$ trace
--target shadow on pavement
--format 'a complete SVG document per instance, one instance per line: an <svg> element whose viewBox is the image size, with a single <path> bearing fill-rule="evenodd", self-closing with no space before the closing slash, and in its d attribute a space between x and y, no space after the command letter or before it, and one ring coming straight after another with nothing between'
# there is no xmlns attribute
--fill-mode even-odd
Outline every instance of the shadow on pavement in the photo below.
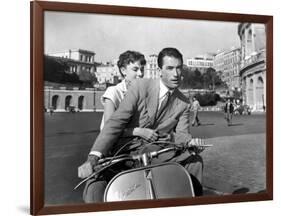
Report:
<svg viewBox="0 0 281 216"><path fill-rule="evenodd" d="M53 134L47 135L44 136L46 137L55 137L59 136L72 135L79 134L77 135L82 134L86 134L97 133L101 130L97 129L99 130L94 130L80 131L82 132L78 131L66 131L58 132Z"/></svg>
<svg viewBox="0 0 281 216"><path fill-rule="evenodd" d="M225 193L218 191L215 189L211 187L209 187L203 186L203 196L219 195L224 195Z"/></svg>
<svg viewBox="0 0 281 216"><path fill-rule="evenodd" d="M244 194L249 192L249 188L243 187L242 188L236 189L236 190L231 193L233 194Z"/></svg>
<svg viewBox="0 0 281 216"><path fill-rule="evenodd" d="M201 123L200 127L201 126L207 126L216 125L213 123Z"/></svg>
<svg viewBox="0 0 281 216"><path fill-rule="evenodd" d="M234 124L230 124L229 126L240 126L245 124L242 123L238 123Z"/></svg>

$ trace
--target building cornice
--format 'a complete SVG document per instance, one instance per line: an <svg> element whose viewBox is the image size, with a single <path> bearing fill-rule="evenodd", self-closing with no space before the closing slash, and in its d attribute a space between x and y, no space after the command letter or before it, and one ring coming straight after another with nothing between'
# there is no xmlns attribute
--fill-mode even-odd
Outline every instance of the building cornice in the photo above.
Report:
<svg viewBox="0 0 281 216"><path fill-rule="evenodd" d="M265 70L266 68L265 60L264 59L259 61L258 61L251 64L247 65L239 71L241 72L239 73L242 78L246 76L249 76L251 74Z"/></svg>

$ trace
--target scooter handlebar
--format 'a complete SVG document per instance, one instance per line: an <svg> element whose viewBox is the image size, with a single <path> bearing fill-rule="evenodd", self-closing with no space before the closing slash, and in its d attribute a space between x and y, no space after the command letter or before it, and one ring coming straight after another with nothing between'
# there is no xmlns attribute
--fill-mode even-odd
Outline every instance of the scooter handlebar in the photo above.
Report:
<svg viewBox="0 0 281 216"><path fill-rule="evenodd" d="M99 174L99 173L115 164L119 163L123 161L131 160L136 161L136 160L140 161L143 160L144 156L146 156L150 158L154 158L166 152L172 151L183 150L184 148L183 146L177 145L173 145L175 146L165 148L160 150L146 153L141 154L131 155L125 154L111 157L103 158L98 161L99 164L94 167L95 171L93 174L83 180L78 184L76 186L74 189L76 189L82 184L91 178ZM206 147L210 147L214 146L210 144L208 145L204 145L206 144L200 146L204 148Z"/></svg>
<svg viewBox="0 0 281 216"><path fill-rule="evenodd" d="M131 155L126 154L113 157L109 157L105 158L99 160L99 165L98 163L97 167L103 167L108 165L113 164L127 160L141 160L144 154L151 158L154 158L162 154L167 152L172 151L184 150L185 148L185 147L177 145L173 145L175 146L165 148L160 150L146 153L139 154ZM200 147L205 148L214 146L211 144L203 144L205 145L200 145ZM192 145L191 147L193 147Z"/></svg>
<svg viewBox="0 0 281 216"><path fill-rule="evenodd" d="M159 156L161 154L166 153L164 152L174 151L179 149L179 147L167 147L169 148L165 148L158 151L154 151L149 153L149 156L152 158Z"/></svg>

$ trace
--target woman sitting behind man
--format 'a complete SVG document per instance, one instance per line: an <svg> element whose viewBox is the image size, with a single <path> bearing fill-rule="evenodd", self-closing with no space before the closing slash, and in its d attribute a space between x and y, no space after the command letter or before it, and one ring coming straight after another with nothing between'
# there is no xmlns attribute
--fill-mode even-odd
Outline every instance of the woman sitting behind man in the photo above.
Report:
<svg viewBox="0 0 281 216"><path fill-rule="evenodd" d="M119 106L125 95L131 82L135 79L142 78L144 74L144 68L146 61L144 55L138 52L134 51L126 51L120 55L117 63L120 73L124 80L115 86L108 87L107 89L101 98L104 109L104 113L102 119L101 126L100 124L100 129L102 129L104 125L114 112ZM158 135L152 130L144 128L128 128L122 136L138 136L148 140L152 138L156 138Z"/></svg>

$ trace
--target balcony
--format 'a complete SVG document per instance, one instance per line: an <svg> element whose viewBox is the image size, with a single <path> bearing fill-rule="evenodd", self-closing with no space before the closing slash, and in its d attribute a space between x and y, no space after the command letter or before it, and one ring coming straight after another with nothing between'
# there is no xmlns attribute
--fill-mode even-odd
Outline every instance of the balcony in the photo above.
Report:
<svg viewBox="0 0 281 216"><path fill-rule="evenodd" d="M266 57L266 50L264 49L260 51L261 52L250 54L252 55L248 58L244 60L242 60L241 65L241 71L242 71L247 67L256 63L263 61L265 61Z"/></svg>

